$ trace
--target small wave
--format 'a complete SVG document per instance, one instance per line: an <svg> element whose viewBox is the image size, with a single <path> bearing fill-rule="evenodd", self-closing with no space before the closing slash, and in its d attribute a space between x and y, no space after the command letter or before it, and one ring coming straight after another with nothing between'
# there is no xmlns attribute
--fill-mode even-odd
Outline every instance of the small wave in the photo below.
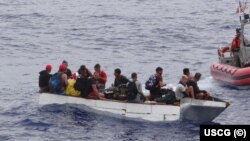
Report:
<svg viewBox="0 0 250 141"><path fill-rule="evenodd" d="M45 131L49 129L53 124L47 123L40 121L35 121L31 119L27 118L29 119L25 119L17 123L16 124L24 126L28 129L43 131Z"/></svg>
<svg viewBox="0 0 250 141"><path fill-rule="evenodd" d="M12 137L5 135L7 136L3 135L0 135L0 140L5 141L12 139L10 138Z"/></svg>

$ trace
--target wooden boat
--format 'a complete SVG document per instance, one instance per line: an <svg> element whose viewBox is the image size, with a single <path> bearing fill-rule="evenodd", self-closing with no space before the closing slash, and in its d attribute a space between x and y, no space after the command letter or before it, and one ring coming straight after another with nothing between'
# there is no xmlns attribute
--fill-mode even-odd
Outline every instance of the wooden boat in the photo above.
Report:
<svg viewBox="0 0 250 141"><path fill-rule="evenodd" d="M122 117L127 117L136 120L159 121L166 121L187 120L191 120L201 122L210 122L215 118L230 105L226 102L215 98L213 101L201 100L185 98L179 104L173 105L169 105L161 103L129 103L121 101L113 100L110 99L102 100L85 99L85 98L60 95L45 93L41 93L39 100L40 105L59 104L68 104L75 105L88 111L98 112L109 116Z"/></svg>

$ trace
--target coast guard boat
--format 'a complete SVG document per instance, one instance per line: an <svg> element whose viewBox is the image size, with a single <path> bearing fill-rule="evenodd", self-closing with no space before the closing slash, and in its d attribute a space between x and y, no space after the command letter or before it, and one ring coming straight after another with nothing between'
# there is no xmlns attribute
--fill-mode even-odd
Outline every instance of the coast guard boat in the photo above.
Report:
<svg viewBox="0 0 250 141"><path fill-rule="evenodd" d="M248 67L250 63L250 21L249 14L245 14L242 16L240 16L241 31L240 34L240 47L239 51L240 61L240 66L235 66L234 59L234 58L231 54L230 49L231 45L228 45L224 47L218 49L218 53L219 63L215 63L210 66L211 76L215 79L235 85L250 85L250 67Z"/></svg>

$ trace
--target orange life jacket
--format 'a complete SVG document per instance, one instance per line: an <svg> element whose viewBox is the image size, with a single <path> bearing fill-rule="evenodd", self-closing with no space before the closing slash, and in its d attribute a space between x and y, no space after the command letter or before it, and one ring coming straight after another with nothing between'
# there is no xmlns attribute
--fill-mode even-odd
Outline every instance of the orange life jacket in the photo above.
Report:
<svg viewBox="0 0 250 141"><path fill-rule="evenodd" d="M240 38L241 37L237 36L233 39L231 47L232 49L232 51L239 51L240 47Z"/></svg>

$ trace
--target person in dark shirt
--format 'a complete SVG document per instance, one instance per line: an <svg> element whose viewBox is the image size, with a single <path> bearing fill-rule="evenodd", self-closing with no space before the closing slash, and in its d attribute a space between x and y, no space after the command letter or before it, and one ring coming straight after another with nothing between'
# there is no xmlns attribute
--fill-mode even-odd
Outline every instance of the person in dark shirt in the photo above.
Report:
<svg viewBox="0 0 250 141"><path fill-rule="evenodd" d="M38 73L40 74L39 77L39 86L40 90L39 91L40 93L45 92L49 92L49 81L52 75L50 73L52 69L52 66L48 64L48 66L47 64L45 69L46 70L44 70Z"/></svg>
<svg viewBox="0 0 250 141"><path fill-rule="evenodd" d="M114 86L117 87L124 84L127 84L129 81L125 76L121 75L121 70L118 68L114 70L115 79L114 82Z"/></svg>
<svg viewBox="0 0 250 141"><path fill-rule="evenodd" d="M195 76L192 78L194 79L192 79L187 82L187 86L190 88L191 87L193 89L194 93L196 99L208 99L210 97L209 93L205 90L200 90L197 83L200 79L201 77L201 73L195 73Z"/></svg>
<svg viewBox="0 0 250 141"><path fill-rule="evenodd" d="M93 77L89 77L88 70L83 64L80 69L80 77L77 78L76 83L74 87L75 89L80 91L81 92L81 96L85 98L92 99L104 99L104 94L98 92L96 79L95 76L95 74Z"/></svg>
<svg viewBox="0 0 250 141"><path fill-rule="evenodd" d="M157 67L155 71L156 71L156 73L150 76L149 81L148 79L149 84L147 85L151 85L149 86L153 87L149 90L150 92L149 100L152 101L153 101L157 98L160 98L162 95L161 91L162 87L166 86L166 84L167 83L163 82L163 78L162 76L163 72L163 68L159 67Z"/></svg>
<svg viewBox="0 0 250 141"><path fill-rule="evenodd" d="M65 64L67 67L67 72L66 70L67 77L68 79L72 78L72 73L70 69L68 67L68 62L65 60L63 60L62 64Z"/></svg>

